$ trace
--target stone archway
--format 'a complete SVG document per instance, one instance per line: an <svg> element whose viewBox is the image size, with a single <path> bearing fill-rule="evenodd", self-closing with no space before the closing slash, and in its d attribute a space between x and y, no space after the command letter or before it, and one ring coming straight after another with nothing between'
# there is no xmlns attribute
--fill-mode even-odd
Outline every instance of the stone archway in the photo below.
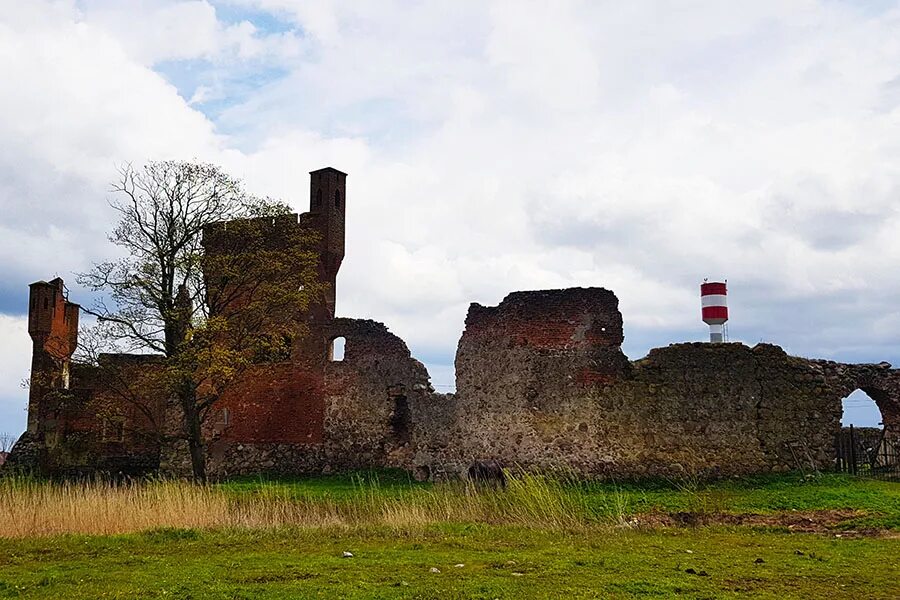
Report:
<svg viewBox="0 0 900 600"><path fill-rule="evenodd" d="M892 462L886 454L887 449L884 440L883 417L872 395L858 387L842 400L841 428L835 440L836 465L839 470L853 474L871 474L877 472L880 467L885 467Z"/></svg>
<svg viewBox="0 0 900 600"><path fill-rule="evenodd" d="M900 441L900 370L892 369L875 378L870 385L859 386L861 390L867 394L876 404L881 414L886 439Z"/></svg>
<svg viewBox="0 0 900 600"><path fill-rule="evenodd" d="M849 364L830 361L810 361L821 369L828 394L840 401L856 390L861 390L874 402L880 412L886 439L890 439L900 441L900 369L893 369L889 363L885 362L874 364Z"/></svg>
<svg viewBox="0 0 900 600"><path fill-rule="evenodd" d="M872 397L862 389L857 388L842 400L842 408L841 427L853 426L857 428L872 428L883 429L883 419L878 405Z"/></svg>

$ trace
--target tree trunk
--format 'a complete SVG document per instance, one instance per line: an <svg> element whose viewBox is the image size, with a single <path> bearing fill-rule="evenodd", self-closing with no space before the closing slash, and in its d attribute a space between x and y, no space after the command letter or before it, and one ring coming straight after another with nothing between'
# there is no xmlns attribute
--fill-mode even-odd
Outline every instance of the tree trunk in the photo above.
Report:
<svg viewBox="0 0 900 600"><path fill-rule="evenodd" d="M205 450L202 435L201 419L196 404L195 390L192 385L184 385L181 399L185 422L185 426L191 462L193 477L196 482L205 483L207 479L205 459Z"/></svg>

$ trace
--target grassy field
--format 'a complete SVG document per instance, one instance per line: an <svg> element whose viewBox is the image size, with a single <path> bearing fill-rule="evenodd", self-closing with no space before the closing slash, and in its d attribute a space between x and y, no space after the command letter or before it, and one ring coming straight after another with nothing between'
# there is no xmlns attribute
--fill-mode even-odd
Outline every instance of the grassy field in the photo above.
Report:
<svg viewBox="0 0 900 600"><path fill-rule="evenodd" d="M767 514L789 511L847 510L859 512L859 517L845 522L844 526L864 526L900 530L900 483L857 478L846 475L825 473L815 476L796 474L758 476L705 483L689 480L664 480L624 483L564 481L559 487L539 478L524 477L516 480L525 485L512 490L532 499L536 496L567 496L570 504L578 504L578 512L588 520L617 520L642 514L660 512L726 513L731 514L752 513ZM358 473L348 476L329 476L291 480L285 479L246 478L227 482L220 487L237 496L255 495L303 500L325 500L351 503L372 494L387 500L402 500L430 494L435 486L415 482L404 472L383 471L372 473Z"/></svg>
<svg viewBox="0 0 900 600"><path fill-rule="evenodd" d="M582 484L521 475L505 490L478 491L466 486L417 484L398 472L292 480L240 480L203 488L175 482L152 482L132 486L58 485L26 480L0 480L0 598L402 598L626 598L639 597L900 598L900 484L825 475L815 478L784 476L701 485L694 482L662 482L639 485Z"/></svg>
<svg viewBox="0 0 900 600"><path fill-rule="evenodd" d="M67 598L222 598L346 597L363 598L517 598L528 597L585 598L673 596L716 598L749 595L772 598L896 598L900 592L900 549L895 540L858 538L848 539L767 531L708 528L689 530L556 532L505 526L443 525L406 533L377 528L309 530L293 529L226 531L165 530L111 537L69 537L4 543L0 567L0 597ZM343 551L353 552L353 558L342 558Z"/></svg>

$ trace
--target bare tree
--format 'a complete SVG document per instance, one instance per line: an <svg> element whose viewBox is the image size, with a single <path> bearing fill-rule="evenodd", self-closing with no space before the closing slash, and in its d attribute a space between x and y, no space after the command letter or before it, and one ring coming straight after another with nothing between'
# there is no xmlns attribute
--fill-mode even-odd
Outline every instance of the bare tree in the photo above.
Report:
<svg viewBox="0 0 900 600"><path fill-rule="evenodd" d="M212 165L187 162L151 162L142 168L124 167L112 189L116 198L110 206L119 213L119 222L108 238L126 252L123 258L98 264L78 277L79 283L104 295L86 312L97 317L100 345L128 351L158 353L165 359L156 383L180 404L195 479L206 480L203 423L213 406L249 366L284 355L293 335L302 334L299 316L320 289L316 282L317 257L298 228L285 228L276 244L272 239L272 219L289 214L286 204L246 194L241 183ZM227 235L216 236L215 251L205 252L203 234L212 224L228 221ZM124 384L121 397L140 404L142 393Z"/></svg>
<svg viewBox="0 0 900 600"><path fill-rule="evenodd" d="M12 449L15 443L17 438L13 435L8 433L0 433L0 453L9 453Z"/></svg>

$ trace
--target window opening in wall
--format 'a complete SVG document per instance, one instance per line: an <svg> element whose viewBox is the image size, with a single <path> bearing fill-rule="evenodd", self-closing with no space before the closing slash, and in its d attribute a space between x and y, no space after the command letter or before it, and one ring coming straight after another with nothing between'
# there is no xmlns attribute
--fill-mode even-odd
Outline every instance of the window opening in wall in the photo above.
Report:
<svg viewBox="0 0 900 600"><path fill-rule="evenodd" d="M335 201L334 199L335 204L335 208L340 208L341 206L341 197L340 192L339 190L335 190Z"/></svg>
<svg viewBox="0 0 900 600"><path fill-rule="evenodd" d="M316 194L316 198L315 205L318 209L319 208L321 207L323 203L323 196L322 191L323 190L319 189Z"/></svg>
<svg viewBox="0 0 900 600"><path fill-rule="evenodd" d="M230 411L228 408L224 408L222 412L222 419L223 425L228 426L231 424L231 418Z"/></svg>
<svg viewBox="0 0 900 600"><path fill-rule="evenodd" d="M47 298L44 298L43 303L43 307L44 309L48 309L49 305L49 302Z"/></svg>
<svg viewBox="0 0 900 600"><path fill-rule="evenodd" d="M407 397L404 395L394 396L394 405L390 420L391 429L394 436L401 445L410 441L410 414Z"/></svg>
<svg viewBox="0 0 900 600"><path fill-rule="evenodd" d="M103 419L102 436L102 440L105 442L124 442L124 418L120 417L111 417Z"/></svg>
<svg viewBox="0 0 900 600"><path fill-rule="evenodd" d="M332 362L340 362L344 360L346 340L344 337L336 337L332 342L329 357Z"/></svg>

